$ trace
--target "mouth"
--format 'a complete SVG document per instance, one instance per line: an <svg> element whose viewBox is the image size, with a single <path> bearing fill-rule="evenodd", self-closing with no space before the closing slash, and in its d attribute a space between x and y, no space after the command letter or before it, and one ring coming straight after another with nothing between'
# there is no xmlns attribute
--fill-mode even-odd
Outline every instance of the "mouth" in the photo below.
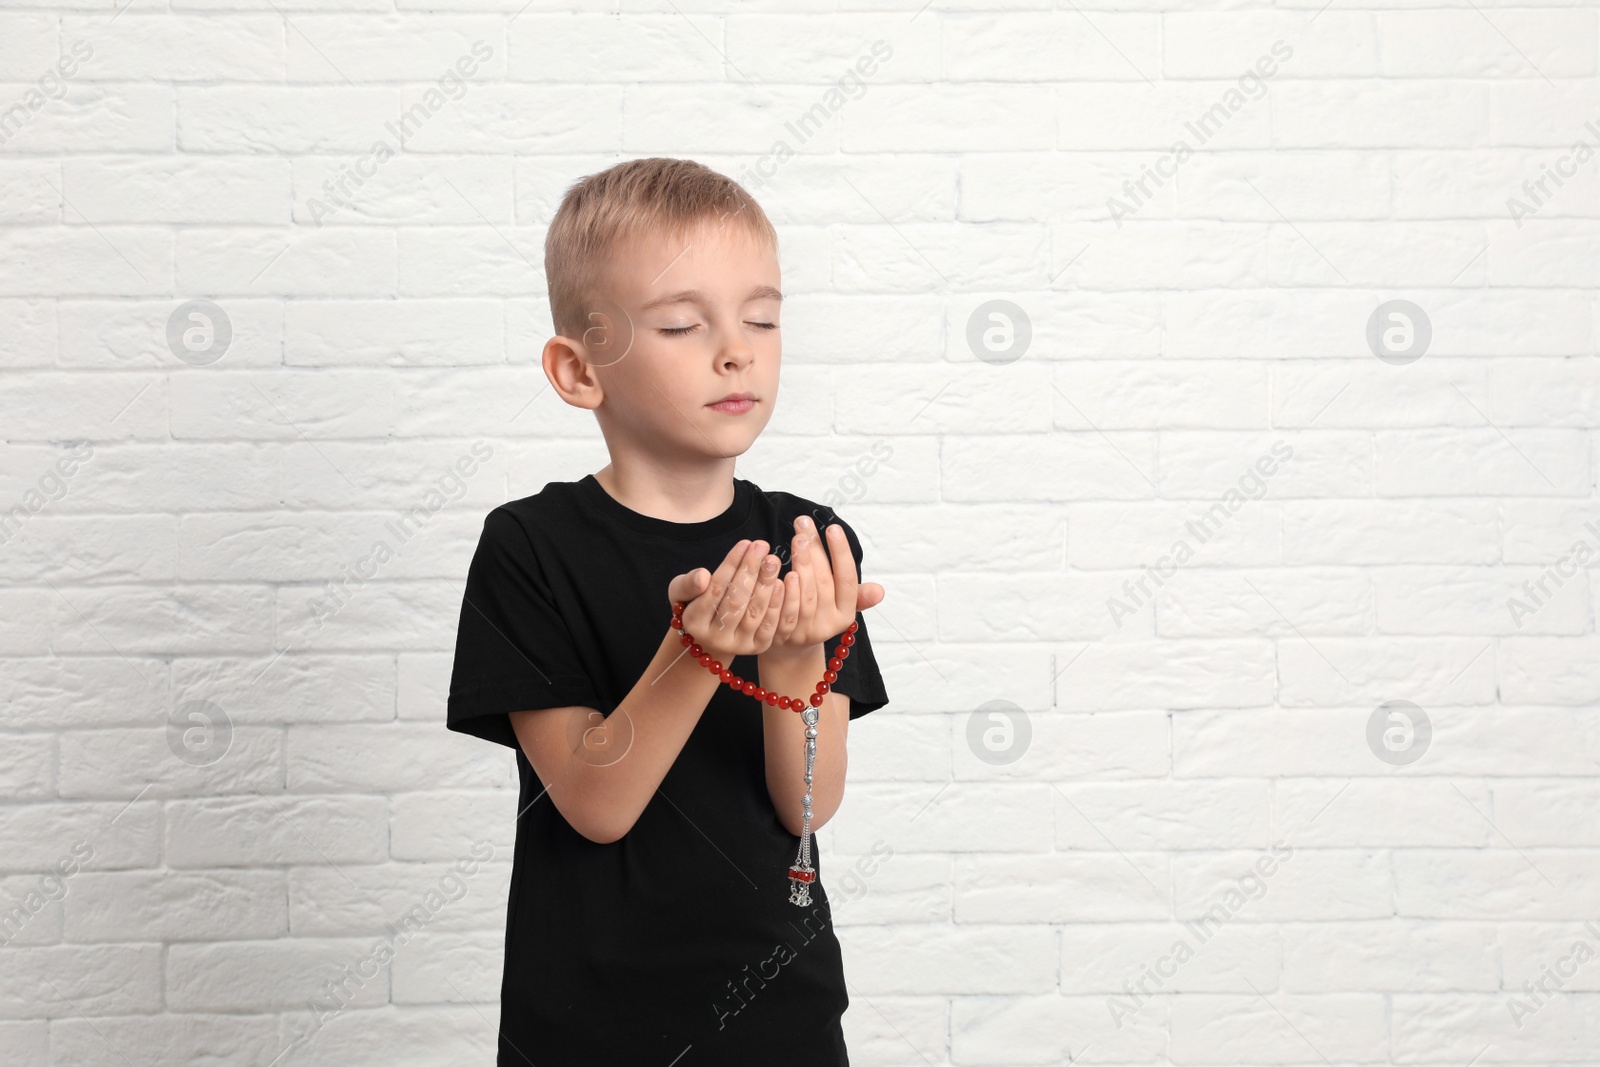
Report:
<svg viewBox="0 0 1600 1067"><path fill-rule="evenodd" d="M753 409L758 402L757 398L753 394L747 393L734 393L720 400L707 405L710 409L729 414L743 414Z"/></svg>

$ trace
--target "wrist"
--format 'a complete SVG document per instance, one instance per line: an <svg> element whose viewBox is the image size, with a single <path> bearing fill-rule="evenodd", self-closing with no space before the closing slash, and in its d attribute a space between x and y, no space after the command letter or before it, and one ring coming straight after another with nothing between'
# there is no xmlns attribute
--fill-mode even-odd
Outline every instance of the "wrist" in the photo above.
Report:
<svg viewBox="0 0 1600 1067"><path fill-rule="evenodd" d="M673 663L681 665L686 669L690 669L715 682L719 674L708 669L710 661L719 664L724 672L732 673L735 660L746 655L754 656L759 663L762 654L748 653L714 647L697 638L690 644L683 643L683 633L670 624L663 643L674 651ZM708 657L708 663L701 663L692 653L695 646L699 647L701 655Z"/></svg>
<svg viewBox="0 0 1600 1067"><path fill-rule="evenodd" d="M803 662L817 656L826 658L823 644L819 642L808 645L797 645L775 646L758 655L758 660L774 663Z"/></svg>

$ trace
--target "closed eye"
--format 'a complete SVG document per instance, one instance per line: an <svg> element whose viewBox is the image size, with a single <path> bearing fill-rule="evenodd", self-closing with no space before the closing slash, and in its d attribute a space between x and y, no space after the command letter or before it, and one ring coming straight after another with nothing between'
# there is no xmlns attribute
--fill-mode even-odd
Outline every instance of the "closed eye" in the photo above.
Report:
<svg viewBox="0 0 1600 1067"><path fill-rule="evenodd" d="M689 326L670 328L660 328L659 332L664 334L677 336L689 333L696 329L698 324L693 324ZM747 322L746 325L765 330L776 330L779 324L767 322Z"/></svg>

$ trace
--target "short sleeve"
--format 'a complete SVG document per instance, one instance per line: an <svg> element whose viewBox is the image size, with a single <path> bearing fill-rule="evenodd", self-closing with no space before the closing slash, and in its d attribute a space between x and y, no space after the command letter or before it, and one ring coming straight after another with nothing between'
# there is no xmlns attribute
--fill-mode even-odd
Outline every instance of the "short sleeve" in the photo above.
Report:
<svg viewBox="0 0 1600 1067"><path fill-rule="evenodd" d="M864 612L858 611L856 615L858 626L850 654L844 661L832 689L851 698L850 717L852 721L887 704L888 700L884 684L870 639L867 617L874 608ZM863 552L859 539L851 526L835 513L821 527L836 521L844 528L856 563L858 579L866 581L866 573L862 568ZM837 640L827 642L827 651L831 655Z"/></svg>
<svg viewBox="0 0 1600 1067"><path fill-rule="evenodd" d="M460 614L447 707L447 728L519 749L508 712L552 707L583 706L609 710L609 705L598 698L594 684L581 670L573 638L554 601L530 539L519 518L503 506L487 514L480 539L469 567Z"/></svg>

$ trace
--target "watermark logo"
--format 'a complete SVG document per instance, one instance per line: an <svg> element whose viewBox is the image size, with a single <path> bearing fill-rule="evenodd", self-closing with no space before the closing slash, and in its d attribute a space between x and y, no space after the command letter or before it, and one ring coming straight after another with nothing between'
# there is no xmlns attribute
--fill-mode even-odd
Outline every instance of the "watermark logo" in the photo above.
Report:
<svg viewBox="0 0 1600 1067"><path fill-rule="evenodd" d="M166 323L166 337L169 348L177 358L192 366L205 366L218 362L227 351L233 338L231 319L219 305L207 299L194 299L181 305L173 311Z"/></svg>
<svg viewBox="0 0 1600 1067"><path fill-rule="evenodd" d="M1123 996L1111 995L1105 1003L1116 1029L1121 1029L1126 1020L1131 1017L1213 938L1220 928L1237 917L1249 902L1262 899L1268 892L1268 881L1279 869L1278 861L1292 857L1293 849L1281 841L1274 841L1268 855L1262 855L1200 918L1183 922L1188 934L1177 939L1166 953L1150 964L1141 966L1136 980L1132 975L1124 980Z"/></svg>
<svg viewBox="0 0 1600 1067"><path fill-rule="evenodd" d="M630 351L636 335L636 327L629 312L615 301L603 296L595 298L595 305L586 312L584 326L580 340L583 346L581 354L587 366L606 367L620 362Z"/></svg>
<svg viewBox="0 0 1600 1067"><path fill-rule="evenodd" d="M788 924L802 937L798 948L785 941L778 942L768 956L757 963L754 969L748 964L744 965L738 980L730 979L726 983L727 996L714 999L710 1006L718 1021L718 1030L725 1029L729 1021L743 1011L769 984L781 975L781 968L798 957L799 952L816 939L830 924L831 918L828 906L819 906L812 909L801 921L801 925Z"/></svg>
<svg viewBox="0 0 1600 1067"><path fill-rule="evenodd" d="M1508 597L1506 605L1511 618L1517 628L1521 629L1525 619L1537 613L1554 594L1546 586L1553 582L1556 589L1560 589L1567 579L1575 577L1579 568L1587 565L1597 554L1596 545L1600 545L1600 529L1591 519L1584 528L1595 537L1595 544L1581 538L1572 545L1567 554L1554 561L1537 579L1523 582L1522 591L1526 599L1515 596Z"/></svg>
<svg viewBox="0 0 1600 1067"><path fill-rule="evenodd" d="M1398 699L1384 702L1374 709L1367 722L1366 735L1369 748L1383 762L1396 766L1408 765L1421 759L1431 744L1431 721L1423 710L1413 702Z"/></svg>
<svg viewBox="0 0 1600 1067"><path fill-rule="evenodd" d="M458 101L466 95L470 83L464 80L477 73L479 62L492 58L495 50L479 38L470 47L470 55L464 54L437 79L438 84L430 87L393 122L386 122L384 128L387 135L376 138L367 153L341 166L339 175L324 180L322 188L323 198L310 197L306 205L313 221L320 228L325 220L354 202L356 194L366 182L376 174L381 165L404 149L408 141L451 101Z"/></svg>
<svg viewBox="0 0 1600 1067"><path fill-rule="evenodd" d="M878 472L881 464L887 462L894 454L894 447L886 439L877 439L869 448L868 453L858 458L844 474L821 496L821 502L826 509L840 504L857 502L865 497L868 487L868 480ZM814 509L813 520L817 520L816 510L823 509ZM819 529L827 524L819 522Z"/></svg>
<svg viewBox="0 0 1600 1067"><path fill-rule="evenodd" d="M849 904L865 897L869 891L869 881L879 871L881 864L894 856L893 848L880 838L874 841L869 853L859 857L854 864L841 875L829 879L830 884L828 892L830 903L837 905Z"/></svg>
<svg viewBox="0 0 1600 1067"><path fill-rule="evenodd" d="M634 738L634 724L626 710L618 706L608 716L592 708L586 716L571 716L568 721L568 748L576 758L592 766L609 766L619 761L630 751Z"/></svg>
<svg viewBox="0 0 1600 1067"><path fill-rule="evenodd" d="M0 544L7 544L20 534L24 523L42 510L47 503L58 501L66 495L70 480L81 465L93 457L93 446L86 440L72 444L68 455L63 456L50 466L22 496L20 502L0 514Z"/></svg>
<svg viewBox="0 0 1600 1067"><path fill-rule="evenodd" d="M290 1043L289 1048L301 1044L348 1007L367 983L377 978L407 943L440 915L447 906L466 897L470 889L466 879L474 877L485 863L494 857L496 849L490 841L480 840L473 843L468 857L460 858L438 879L421 900L384 925L388 940L380 940L361 958L341 969L337 977L326 979L318 997L308 998L306 1005L313 1018L313 1026Z"/></svg>
<svg viewBox="0 0 1600 1067"><path fill-rule="evenodd" d="M749 190L756 191L765 185L787 161L797 155L797 146L802 146L816 135L831 117L837 114L850 102L864 96L869 88L865 79L877 73L880 64L888 61L894 54L892 46L880 38L827 89L819 100L794 120L785 122L784 128L794 139L795 145L782 138L775 140L771 147L753 163L740 167L735 177L739 184Z"/></svg>
<svg viewBox="0 0 1600 1067"><path fill-rule="evenodd" d="M818 905L798 925L788 923L801 938L798 948L786 940L777 943L770 954L752 967L748 963L743 967L738 978L725 982L726 996L718 996L711 1001L711 1008L718 1021L718 1031L722 1030L772 982L781 975L783 966L793 961L831 922L831 908ZM838 880L838 888L844 890L839 903L858 900L868 892L867 880L877 873L882 863L894 855L893 848L879 838L873 844L869 855L864 855ZM828 893L830 904L834 902L837 893L830 889Z"/></svg>
<svg viewBox="0 0 1600 1067"><path fill-rule="evenodd" d="M973 755L981 761L990 765L1001 766L1012 764L1021 759L1031 745L1031 721L1026 712L1017 705L1007 700L995 699L983 704L969 715L966 728L966 740Z"/></svg>
<svg viewBox="0 0 1600 1067"><path fill-rule="evenodd" d="M1185 130L1195 139L1197 145L1192 147L1187 139L1179 136L1170 151L1154 160L1154 174L1150 165L1146 165L1138 181L1125 180L1121 189L1127 201L1114 196L1108 197L1106 204L1109 217L1120 230L1124 222L1153 198L1152 182L1157 190L1176 175L1178 168L1219 132L1224 125L1248 103L1261 100L1268 94L1266 80L1277 73L1279 67L1272 57L1285 62L1294 56L1293 48L1281 39L1270 46L1271 56L1263 55L1237 78L1238 88L1228 88L1221 98L1196 119L1184 123Z"/></svg>
<svg viewBox="0 0 1600 1067"><path fill-rule="evenodd" d="M1203 546L1250 500L1259 500L1267 494L1267 481L1281 469L1273 455L1286 462L1293 457L1293 447L1280 439L1271 445L1270 454L1263 454L1238 480L1238 487L1226 490L1221 500L1213 504L1198 518L1187 521L1184 528L1189 537L1178 537L1169 553L1159 558L1154 567L1146 565L1141 578L1125 580L1122 589L1123 597L1113 596L1107 599L1107 609L1116 628L1120 629L1125 619L1136 613L1154 594L1146 585L1152 581L1158 589L1196 554L1197 545Z"/></svg>
<svg viewBox="0 0 1600 1067"><path fill-rule="evenodd" d="M383 524L387 536L376 539L367 553L343 568L341 579L325 581L320 594L308 597L307 606L315 623L313 631L319 630L352 601L355 590L377 577L382 566L398 556L403 548L420 530L422 525L450 501L464 496L467 490L466 478L478 472L480 462L485 462L493 456L493 448L485 442L477 441L469 448L477 461L466 455L459 457L424 495L422 501Z"/></svg>
<svg viewBox="0 0 1600 1067"><path fill-rule="evenodd" d="M37 86L28 88L17 101L0 112L0 146L5 145L31 121L35 114L42 110L48 100L61 100L67 95L67 82L78 74L79 63L93 57L94 51L88 42L78 39L69 48L70 55L63 55L56 64L37 79Z"/></svg>
<svg viewBox="0 0 1600 1067"><path fill-rule="evenodd" d="M966 338L969 348L978 359L996 366L1009 364L1021 359L1030 346L1032 334L1031 320L1025 311L1014 302L1003 299L993 299L977 306L969 317L966 328Z"/></svg>
<svg viewBox="0 0 1600 1067"><path fill-rule="evenodd" d="M1381 303L1370 315L1366 325L1366 337L1369 348L1379 359L1389 364L1399 366L1415 362L1425 354L1431 342L1431 320L1420 306L1410 300L1396 299Z"/></svg>
<svg viewBox="0 0 1600 1067"><path fill-rule="evenodd" d="M92 844L80 840L72 846L69 854L58 860L52 872L41 877L35 888L30 889L10 908L0 907L0 947L8 945L31 919L50 903L64 899L68 891L67 881L78 872L81 866L93 858L95 853Z"/></svg>
<svg viewBox="0 0 1600 1067"><path fill-rule="evenodd" d="M1596 943L1600 943L1600 926L1592 920L1584 923L1584 930L1595 938L1595 943L1584 937L1575 942L1567 953L1557 959L1553 965L1547 965L1542 968L1538 980L1528 979L1522 985L1525 998L1513 994L1507 998L1507 1010L1519 1030L1526 1021L1554 999L1556 993L1577 973L1581 966L1596 956Z"/></svg>
<svg viewBox="0 0 1600 1067"><path fill-rule="evenodd" d="M224 757L231 746L233 729L230 718L224 710L212 701L200 699L187 702L175 708L169 717L166 729L168 747L179 760L192 766L201 767L215 763Z"/></svg>
<svg viewBox="0 0 1600 1067"><path fill-rule="evenodd" d="M1514 195L1507 198L1507 211L1519 230L1523 225L1525 219L1531 217L1546 205L1565 184L1565 180L1576 176L1580 167L1588 165L1596 156L1596 147L1580 136L1572 145L1567 153L1557 158L1553 167L1541 162L1542 173L1535 179L1524 180L1521 189L1527 200L1522 200ZM1592 118L1582 127L1600 143L1600 128ZM1545 186L1552 181L1557 189L1553 192Z"/></svg>
<svg viewBox="0 0 1600 1067"><path fill-rule="evenodd" d="M866 479L877 473L880 461L885 461L894 455L894 449L886 440L874 441L869 450L870 455L864 455L854 462L850 470L822 495L821 502L807 513L818 530L824 530L836 521L842 523L833 508L836 504L857 502L865 496L867 487ZM790 565L792 561L791 544L781 540L771 550L779 559L781 567ZM827 552L827 543L825 539L822 545Z"/></svg>

